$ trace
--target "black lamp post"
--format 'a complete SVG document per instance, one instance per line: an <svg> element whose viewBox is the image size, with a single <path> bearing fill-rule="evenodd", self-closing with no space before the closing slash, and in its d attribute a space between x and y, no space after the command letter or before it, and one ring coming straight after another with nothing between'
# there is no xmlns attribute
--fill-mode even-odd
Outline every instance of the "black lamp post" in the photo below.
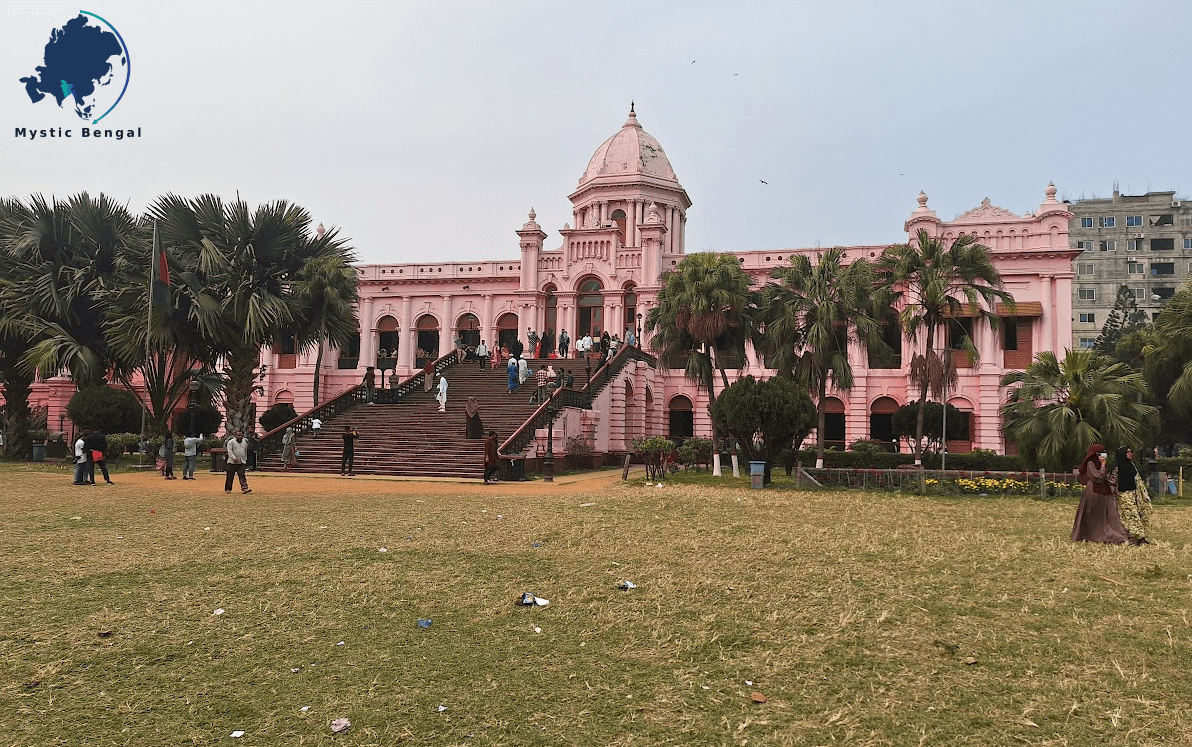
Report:
<svg viewBox="0 0 1192 747"><path fill-rule="evenodd" d="M642 314L638 313L636 316L637 322L636 346L640 349L642 348L642 341L641 337L642 333Z"/></svg>
<svg viewBox="0 0 1192 747"><path fill-rule="evenodd" d="M196 436L196 417L198 405L197 398L198 392L200 388L200 383L196 380L192 379L188 386L189 394L188 409L190 413L190 423L189 436Z"/></svg>
<svg viewBox="0 0 1192 747"><path fill-rule="evenodd" d="M590 384L592 371L591 368L591 358L589 353L585 350L585 367L587 379L587 383Z"/></svg>
<svg viewBox="0 0 1192 747"><path fill-rule="evenodd" d="M547 411L548 415L548 438L546 454L543 463L543 467L544 481L553 483L554 471L553 436L553 423L557 410L556 404L552 399L549 403Z"/></svg>

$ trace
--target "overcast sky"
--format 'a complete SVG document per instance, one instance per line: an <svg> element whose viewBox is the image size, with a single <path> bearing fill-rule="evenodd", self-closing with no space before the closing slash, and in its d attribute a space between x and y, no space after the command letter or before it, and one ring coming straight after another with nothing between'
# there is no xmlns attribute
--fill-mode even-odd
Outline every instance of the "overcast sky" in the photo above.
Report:
<svg viewBox="0 0 1192 747"><path fill-rule="evenodd" d="M33 74L53 26L74 15L0 12L0 194L106 192L140 211L159 194L241 196L253 205L282 198L299 203L327 226L338 226L366 263L514 258L519 229L533 205L554 249L562 243L557 231L571 218L569 195L596 148L621 127L633 99L642 126L659 140L694 204L688 213L687 250L747 250L896 242L922 188L941 217L949 220L986 198L1018 214L1035 209L1053 179L1062 198L1108 196L1116 179L1125 194L1170 189L1186 194L1192 156L1185 143L1190 111L1192 2L786 2L662 1L312 2L103 2L82 7L110 21L126 41L132 67L127 94L101 126L140 129L143 137L119 141L78 138L83 121L48 98L32 105L19 79ZM70 140L20 140L14 128L73 128Z"/></svg>

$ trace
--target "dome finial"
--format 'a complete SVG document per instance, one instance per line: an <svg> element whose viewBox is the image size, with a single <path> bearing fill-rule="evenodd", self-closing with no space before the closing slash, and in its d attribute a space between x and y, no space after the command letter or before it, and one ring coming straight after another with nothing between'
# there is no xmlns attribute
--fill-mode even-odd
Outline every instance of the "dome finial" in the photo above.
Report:
<svg viewBox="0 0 1192 747"><path fill-rule="evenodd" d="M634 109L634 102L635 101L631 100L631 109L630 114L633 115L635 114Z"/></svg>

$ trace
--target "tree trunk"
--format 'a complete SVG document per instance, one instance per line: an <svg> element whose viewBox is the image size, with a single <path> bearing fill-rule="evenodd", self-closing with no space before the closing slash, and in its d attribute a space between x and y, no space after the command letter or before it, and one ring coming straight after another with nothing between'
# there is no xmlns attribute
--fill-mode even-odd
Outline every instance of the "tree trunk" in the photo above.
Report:
<svg viewBox="0 0 1192 747"><path fill-rule="evenodd" d="M242 429L246 434L254 432L255 426L252 420L252 410L256 371L259 360L259 349L254 347L249 349L241 348L231 353L228 358L225 373L227 377L227 384L223 391L228 433Z"/></svg>
<svg viewBox="0 0 1192 747"><path fill-rule="evenodd" d="M29 429L31 413L29 403L29 398L31 393L32 375L22 374L15 365L5 369L3 388L5 404L3 408L4 456L24 459L29 453Z"/></svg>
<svg viewBox="0 0 1192 747"><path fill-rule="evenodd" d="M709 370L708 378L706 383L708 391L708 412L711 424L713 449L713 476L722 476L721 462L720 461L718 430L714 419L712 416L712 408L715 400L714 389L715 374L712 370L712 358L707 346L705 346L705 350L702 354L706 356Z"/></svg>
<svg viewBox="0 0 1192 747"><path fill-rule="evenodd" d="M925 425L925 410L927 393L930 383L930 372L931 360L934 353L934 338L935 330L932 325L928 325L926 341L925 364L926 371L923 380L920 384L920 391L918 411L916 421L915 460L915 466L922 466L923 446L923 436Z"/></svg>
<svg viewBox="0 0 1192 747"><path fill-rule="evenodd" d="M732 473L734 478L739 477L739 462L737 454L736 442L734 438L730 443L730 459L732 466ZM719 365L718 356L717 354L717 367L721 375L723 387L726 391L730 385L724 367ZM712 406L710 400L709 408Z"/></svg>
<svg viewBox="0 0 1192 747"><path fill-rule="evenodd" d="M321 375L321 369L324 352L324 347L323 342L325 335L325 331L324 327L320 326L319 332L318 355L317 353L313 384L313 407L318 407L319 403L319 391Z"/></svg>
<svg viewBox="0 0 1192 747"><path fill-rule="evenodd" d="M824 406L824 402L826 395L826 380L821 377L818 395L818 411L817 415L818 419L817 436L817 456L816 469L823 469L825 465L826 423L826 412Z"/></svg>

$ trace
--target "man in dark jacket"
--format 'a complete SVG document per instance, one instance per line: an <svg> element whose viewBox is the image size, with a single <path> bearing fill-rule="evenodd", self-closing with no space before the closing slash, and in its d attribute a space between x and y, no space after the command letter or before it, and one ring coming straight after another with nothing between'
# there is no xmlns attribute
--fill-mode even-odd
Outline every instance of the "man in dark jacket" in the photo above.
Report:
<svg viewBox="0 0 1192 747"><path fill-rule="evenodd" d="M495 478L498 471L499 463L497 436L496 431L490 430L485 440L484 483L488 484L497 480Z"/></svg>
<svg viewBox="0 0 1192 747"><path fill-rule="evenodd" d="M99 466L107 484L114 484L110 477L106 464L106 451L108 447L108 440L102 430L97 428L84 438L84 445L87 450L92 453L92 460L88 467L89 481L95 485L95 466Z"/></svg>

